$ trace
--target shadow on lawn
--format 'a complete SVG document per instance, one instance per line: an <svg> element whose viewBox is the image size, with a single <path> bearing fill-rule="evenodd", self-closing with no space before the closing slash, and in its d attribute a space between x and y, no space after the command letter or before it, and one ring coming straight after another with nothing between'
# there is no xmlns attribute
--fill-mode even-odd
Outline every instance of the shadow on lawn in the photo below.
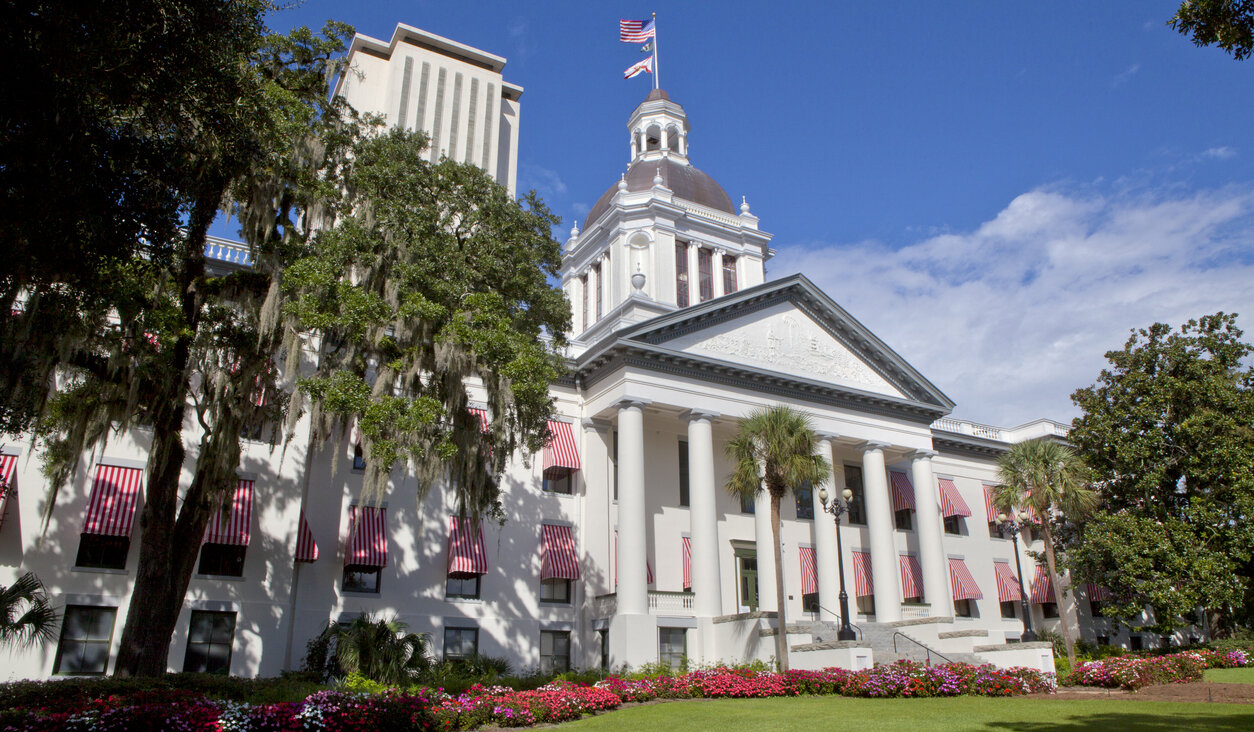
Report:
<svg viewBox="0 0 1254 732"><path fill-rule="evenodd" d="M984 722L988 727L1012 730L1016 732L1060 732L1066 730L1125 730L1174 731L1184 729L1230 730L1244 732L1254 729L1254 711L1240 715L1224 714L1215 709L1213 713L1203 704L1190 705L1190 713L1167 713L1163 714L1118 712L1078 713L1073 710L1064 711L1065 717L1048 721L1030 722L1017 721L1011 722Z"/></svg>

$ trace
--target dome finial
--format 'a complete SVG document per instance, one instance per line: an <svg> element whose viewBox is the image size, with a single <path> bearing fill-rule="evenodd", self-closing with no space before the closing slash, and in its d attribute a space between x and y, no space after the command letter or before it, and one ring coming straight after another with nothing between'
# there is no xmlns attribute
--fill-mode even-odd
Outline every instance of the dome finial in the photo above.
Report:
<svg viewBox="0 0 1254 732"><path fill-rule="evenodd" d="M740 213L743 215L748 214L750 210L750 207L745 196L742 195L742 202L740 206Z"/></svg>
<svg viewBox="0 0 1254 732"><path fill-rule="evenodd" d="M619 192L627 192L628 185L625 179L625 173L621 175L620 180L617 185Z"/></svg>
<svg viewBox="0 0 1254 732"><path fill-rule="evenodd" d="M655 176L652 181L654 186L663 186L665 182L660 172L660 166L655 169L656 171Z"/></svg>

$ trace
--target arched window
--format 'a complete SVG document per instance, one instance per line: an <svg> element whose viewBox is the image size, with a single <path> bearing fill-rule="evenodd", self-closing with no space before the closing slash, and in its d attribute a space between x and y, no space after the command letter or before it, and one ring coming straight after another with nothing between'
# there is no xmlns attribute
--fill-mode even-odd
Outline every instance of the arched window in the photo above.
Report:
<svg viewBox="0 0 1254 732"><path fill-rule="evenodd" d="M667 147L671 152L680 153L680 133L678 128L674 125L669 125L666 131Z"/></svg>
<svg viewBox="0 0 1254 732"><path fill-rule="evenodd" d="M661 128L657 125L651 125L646 131L645 135L647 151L657 151L661 149Z"/></svg>

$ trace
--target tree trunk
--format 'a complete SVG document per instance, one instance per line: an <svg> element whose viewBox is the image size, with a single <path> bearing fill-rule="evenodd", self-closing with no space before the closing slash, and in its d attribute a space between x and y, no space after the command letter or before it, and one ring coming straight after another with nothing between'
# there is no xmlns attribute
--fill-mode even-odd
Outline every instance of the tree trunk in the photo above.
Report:
<svg viewBox="0 0 1254 732"><path fill-rule="evenodd" d="M1070 667L1075 669L1076 661L1073 631L1071 627L1071 620L1072 614L1067 612L1063 604L1063 589L1056 567L1053 537L1047 523L1042 521L1043 540L1050 577L1052 582L1059 611L1060 625Z"/></svg>
<svg viewBox="0 0 1254 732"><path fill-rule="evenodd" d="M772 544L775 568L775 580L777 600L778 626L775 639L777 661L779 672L783 673L788 671L787 628L784 593L782 556L780 534L780 503L782 491L771 489L770 494L770 507L772 535L773 540Z"/></svg>
<svg viewBox="0 0 1254 732"><path fill-rule="evenodd" d="M208 228L218 208L223 186L219 186L216 194L203 196L193 207L184 246L185 265L182 273L180 298L184 333L174 344L164 386L153 398L159 400L154 421L153 443L148 463L149 475L144 508L140 518L140 550L136 579L122 635L114 674L120 676L153 676L166 674L170 642L199 551L207 518L200 522L200 535L188 536L177 521L179 479L186 454L181 433L186 415L192 343L198 327L202 296L199 289L205 273L204 246Z"/></svg>

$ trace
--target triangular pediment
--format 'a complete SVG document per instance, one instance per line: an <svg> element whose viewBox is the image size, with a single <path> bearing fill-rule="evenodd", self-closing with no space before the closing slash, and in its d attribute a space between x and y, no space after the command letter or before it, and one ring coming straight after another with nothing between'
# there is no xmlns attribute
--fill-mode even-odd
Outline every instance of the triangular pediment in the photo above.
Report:
<svg viewBox="0 0 1254 732"><path fill-rule="evenodd" d="M793 303L784 301L755 312L701 329L666 342L667 348L826 383L902 398L908 397L861 357Z"/></svg>
<svg viewBox="0 0 1254 732"><path fill-rule="evenodd" d="M801 381L949 409L954 403L896 353L800 274L779 280L650 320L620 335L629 340L646 343L670 353L761 372L794 377Z"/></svg>

